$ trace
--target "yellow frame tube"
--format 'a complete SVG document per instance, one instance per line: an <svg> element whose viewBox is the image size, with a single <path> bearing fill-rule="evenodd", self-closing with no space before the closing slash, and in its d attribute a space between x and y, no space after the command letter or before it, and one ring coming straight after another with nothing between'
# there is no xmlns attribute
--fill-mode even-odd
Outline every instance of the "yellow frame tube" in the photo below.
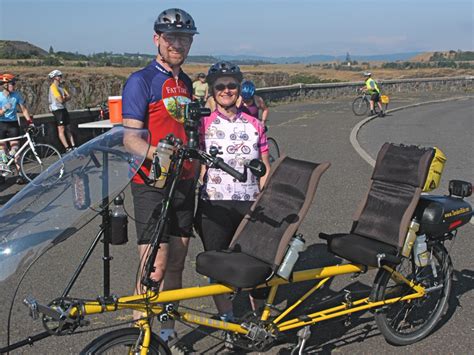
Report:
<svg viewBox="0 0 474 355"><path fill-rule="evenodd" d="M328 277L321 280L321 281L308 291L299 299L291 306L289 307L282 313L273 321L274 324L278 324L282 319L297 307L312 294L317 290L323 286L327 281L331 279L332 278Z"/></svg>
<svg viewBox="0 0 474 355"><path fill-rule="evenodd" d="M150 308L159 312L161 310L161 306L155 303L165 303L231 293L237 290L231 287L220 284L212 284L210 285L193 287L159 292L149 291L145 294L122 297L117 300L117 304L112 303L103 305L97 301L87 302L84 306L85 314L95 314L125 309L130 309L145 312ZM311 280L328 278L339 275L363 272L367 270L364 266L353 264L344 264L294 272L292 275L292 282L278 277L273 278L265 284L260 285L256 288L270 287ZM74 316L78 313L78 309L72 309L70 315Z"/></svg>

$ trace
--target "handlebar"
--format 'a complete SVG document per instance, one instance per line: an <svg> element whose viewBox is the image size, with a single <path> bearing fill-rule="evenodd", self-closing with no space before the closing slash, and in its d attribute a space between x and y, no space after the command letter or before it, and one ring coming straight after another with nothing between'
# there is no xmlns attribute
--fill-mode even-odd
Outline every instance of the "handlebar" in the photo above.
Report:
<svg viewBox="0 0 474 355"><path fill-rule="evenodd" d="M245 173L241 173L230 166L224 162L222 158L220 158L216 157L212 163L213 166L210 167L215 167L222 170L241 182L245 182L247 179L247 174Z"/></svg>

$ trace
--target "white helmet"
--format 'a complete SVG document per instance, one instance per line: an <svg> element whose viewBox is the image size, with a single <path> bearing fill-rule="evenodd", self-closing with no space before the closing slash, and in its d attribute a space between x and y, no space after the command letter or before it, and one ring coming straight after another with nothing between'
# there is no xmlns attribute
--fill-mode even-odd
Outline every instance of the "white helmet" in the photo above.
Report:
<svg viewBox="0 0 474 355"><path fill-rule="evenodd" d="M364 71L364 76L367 77L371 76L371 72L366 71L365 73Z"/></svg>
<svg viewBox="0 0 474 355"><path fill-rule="evenodd" d="M54 70L48 74L48 76L50 79L54 79L53 78L58 76L62 76L62 72L58 70Z"/></svg>

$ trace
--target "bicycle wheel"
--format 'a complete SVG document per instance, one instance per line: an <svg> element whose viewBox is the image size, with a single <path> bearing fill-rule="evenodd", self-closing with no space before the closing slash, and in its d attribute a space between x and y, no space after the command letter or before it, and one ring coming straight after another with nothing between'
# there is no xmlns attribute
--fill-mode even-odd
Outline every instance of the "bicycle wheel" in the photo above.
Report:
<svg viewBox="0 0 474 355"><path fill-rule="evenodd" d="M427 291L423 297L409 301L402 301L382 307L375 314L376 323L380 331L387 341L394 345L408 345L416 342L427 336L434 328L446 310L452 284L452 264L446 249L440 245L434 245L431 250L432 256L431 263L424 267L416 266L412 257L405 259L396 270L407 278L424 286ZM390 272L380 269L376 277L371 297L375 301L382 301L389 298L400 297L414 292L404 283L398 283L391 278Z"/></svg>
<svg viewBox="0 0 474 355"><path fill-rule="evenodd" d="M81 351L80 355L105 354L140 354L141 346L141 332L139 328L122 328L107 333L95 339L90 343ZM171 354L169 347L154 333L152 333L148 354L156 355L161 354L167 355Z"/></svg>
<svg viewBox="0 0 474 355"><path fill-rule="evenodd" d="M271 164L275 161L280 157L280 151L277 143L275 139L271 137L268 137L267 141L268 143L269 152L269 156L270 164Z"/></svg>
<svg viewBox="0 0 474 355"><path fill-rule="evenodd" d="M362 116L366 114L367 114L370 105L368 101L362 97L358 97L353 101L352 106L353 113L357 116Z"/></svg>
<svg viewBox="0 0 474 355"><path fill-rule="evenodd" d="M36 144L33 151L31 146L25 150L21 158L20 167L22 175L29 181L31 181L48 168L61 159L61 156L58 150L52 146L47 144ZM55 183L63 174L63 169L58 169L57 171L51 172L51 176L46 179L50 183Z"/></svg>

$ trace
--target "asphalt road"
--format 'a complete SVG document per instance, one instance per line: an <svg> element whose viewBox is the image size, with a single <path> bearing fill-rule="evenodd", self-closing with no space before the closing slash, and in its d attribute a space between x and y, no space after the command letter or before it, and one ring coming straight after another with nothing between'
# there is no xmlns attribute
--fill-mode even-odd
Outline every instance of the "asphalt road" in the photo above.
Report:
<svg viewBox="0 0 474 355"><path fill-rule="evenodd" d="M367 188L372 168L362 159L349 142L350 131L360 119L352 115L349 102L341 100L327 102L297 103L276 106L271 108L270 135L277 139L283 152L293 157L319 162L328 161L333 165L322 177L314 203L300 229L310 246L296 265L300 269L331 264L338 260L326 251L325 243L317 237L320 231L328 233L345 232L350 229L352 215ZM434 354L468 354L474 346L474 317L472 246L473 224L462 228L451 251L455 269L454 285L447 313L440 326L431 336L416 344L401 348L391 346L384 341L369 312L353 315L351 324L345 327L344 318L312 327L312 335L307 344L306 353L328 353L361 354L376 353L399 354L413 353ZM384 141L440 146L449 157L439 194L446 187L447 179L458 178L473 181L473 99L419 107L396 112L384 118L375 120L364 126L359 135L361 145L373 158ZM81 256L97 232L99 219L47 254L25 280L18 295L32 294L44 302L59 296ZM129 228L129 242L126 246L112 247L112 292L121 295L131 293L137 266L137 256L133 228ZM51 337L38 343L33 347L26 347L14 353L37 354L75 354L102 331L97 331L68 337ZM101 293L100 247L94 254L72 292L73 296L94 298ZM345 277L337 278L324 288L321 295L307 302L314 304L323 298L337 297L344 288L368 293L375 273L370 272L356 279ZM177 328L184 341L197 352L209 354L223 351L222 342L179 324ZM12 340L16 340L42 330L41 325L27 317L26 308L17 301L13 308ZM198 239L192 241L183 282L187 286L206 283L205 278L194 271L196 254L203 250ZM92 327L101 327L111 322L130 320L130 314L91 317ZM311 285L305 284L283 292L278 299L278 305L284 305ZM297 339L292 334L268 353L289 354ZM432 95L394 99L390 107L404 106L433 99ZM200 299L183 305L205 311L214 311L212 300ZM238 295L235 300L235 311L238 316L245 314L249 307L246 295ZM18 190L16 186L9 184L0 188L2 204ZM131 198L127 191L126 205L131 212ZM1 304L5 307L9 304L4 299ZM0 344L4 344L4 328Z"/></svg>

